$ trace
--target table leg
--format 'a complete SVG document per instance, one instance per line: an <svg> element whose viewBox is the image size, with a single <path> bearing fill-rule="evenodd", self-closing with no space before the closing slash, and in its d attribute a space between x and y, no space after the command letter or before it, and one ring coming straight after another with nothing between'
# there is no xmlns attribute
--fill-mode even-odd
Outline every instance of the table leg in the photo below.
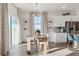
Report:
<svg viewBox="0 0 79 59"><path fill-rule="evenodd" d="M47 42L44 42L44 49L43 54L46 55L47 55Z"/></svg>
<svg viewBox="0 0 79 59"><path fill-rule="evenodd" d="M29 37L27 40L27 54L31 54L31 42Z"/></svg>
<svg viewBox="0 0 79 59"><path fill-rule="evenodd" d="M39 40L37 38L36 43L36 52L38 52L39 48Z"/></svg>

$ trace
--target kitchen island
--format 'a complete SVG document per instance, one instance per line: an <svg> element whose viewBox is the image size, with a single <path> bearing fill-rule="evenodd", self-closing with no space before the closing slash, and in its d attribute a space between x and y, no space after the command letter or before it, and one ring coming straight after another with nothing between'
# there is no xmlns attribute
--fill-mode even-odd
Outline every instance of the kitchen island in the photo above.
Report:
<svg viewBox="0 0 79 59"><path fill-rule="evenodd" d="M52 34L52 32L48 35L50 36L49 40L50 42L59 43L66 43L67 41L67 33L57 33L53 32Z"/></svg>

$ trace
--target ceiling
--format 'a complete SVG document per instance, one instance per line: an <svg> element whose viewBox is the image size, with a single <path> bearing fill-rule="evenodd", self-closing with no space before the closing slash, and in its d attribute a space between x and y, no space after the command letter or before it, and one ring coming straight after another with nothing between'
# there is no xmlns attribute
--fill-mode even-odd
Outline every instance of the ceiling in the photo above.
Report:
<svg viewBox="0 0 79 59"><path fill-rule="evenodd" d="M79 3L38 3L36 7L36 3L13 3L17 8L20 8L21 10L24 10L24 11L35 11L38 10L38 11L48 11L49 12L49 11L76 11L79 10ZM65 8L63 6L65 6ZM63 8L62 7L63 7ZM63 8L64 8L64 9Z"/></svg>

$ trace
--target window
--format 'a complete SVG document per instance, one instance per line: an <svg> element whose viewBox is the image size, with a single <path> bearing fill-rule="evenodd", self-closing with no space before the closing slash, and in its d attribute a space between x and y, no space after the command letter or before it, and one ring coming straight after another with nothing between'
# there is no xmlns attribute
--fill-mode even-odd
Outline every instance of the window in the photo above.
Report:
<svg viewBox="0 0 79 59"><path fill-rule="evenodd" d="M35 16L34 19L34 31L39 30L41 31L41 16Z"/></svg>

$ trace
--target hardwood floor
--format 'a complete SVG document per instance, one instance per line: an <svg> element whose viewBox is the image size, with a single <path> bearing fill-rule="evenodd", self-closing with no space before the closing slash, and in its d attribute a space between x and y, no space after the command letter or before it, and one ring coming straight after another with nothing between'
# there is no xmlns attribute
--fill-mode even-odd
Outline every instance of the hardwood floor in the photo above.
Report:
<svg viewBox="0 0 79 59"><path fill-rule="evenodd" d="M26 48L26 44L20 44L22 45L13 46L10 50L8 56L26 56L27 55Z"/></svg>
<svg viewBox="0 0 79 59"><path fill-rule="evenodd" d="M20 45L14 46L10 49L9 54L7 56L29 56L29 55L27 55L27 50L26 50L26 43L23 44L20 44ZM67 48L67 44L66 43L58 43L58 44L51 43L51 42L49 43L49 51L47 55L51 54L52 57L54 52L55 53L55 52L58 53L59 51L63 51L66 52L67 50L66 48ZM32 47L31 48L32 48L32 55L31 56L35 55L34 56L39 56L39 53L35 53L36 52L35 45L32 44ZM69 53L69 54L66 54L64 53L64 55L67 55L67 56L74 56L74 53ZM73 49L72 48L68 48L68 51L72 51L73 52ZM77 55L79 55L79 53ZM57 51L58 51L58 52ZM58 55L58 54L57 54ZM61 54L62 55L62 54Z"/></svg>

